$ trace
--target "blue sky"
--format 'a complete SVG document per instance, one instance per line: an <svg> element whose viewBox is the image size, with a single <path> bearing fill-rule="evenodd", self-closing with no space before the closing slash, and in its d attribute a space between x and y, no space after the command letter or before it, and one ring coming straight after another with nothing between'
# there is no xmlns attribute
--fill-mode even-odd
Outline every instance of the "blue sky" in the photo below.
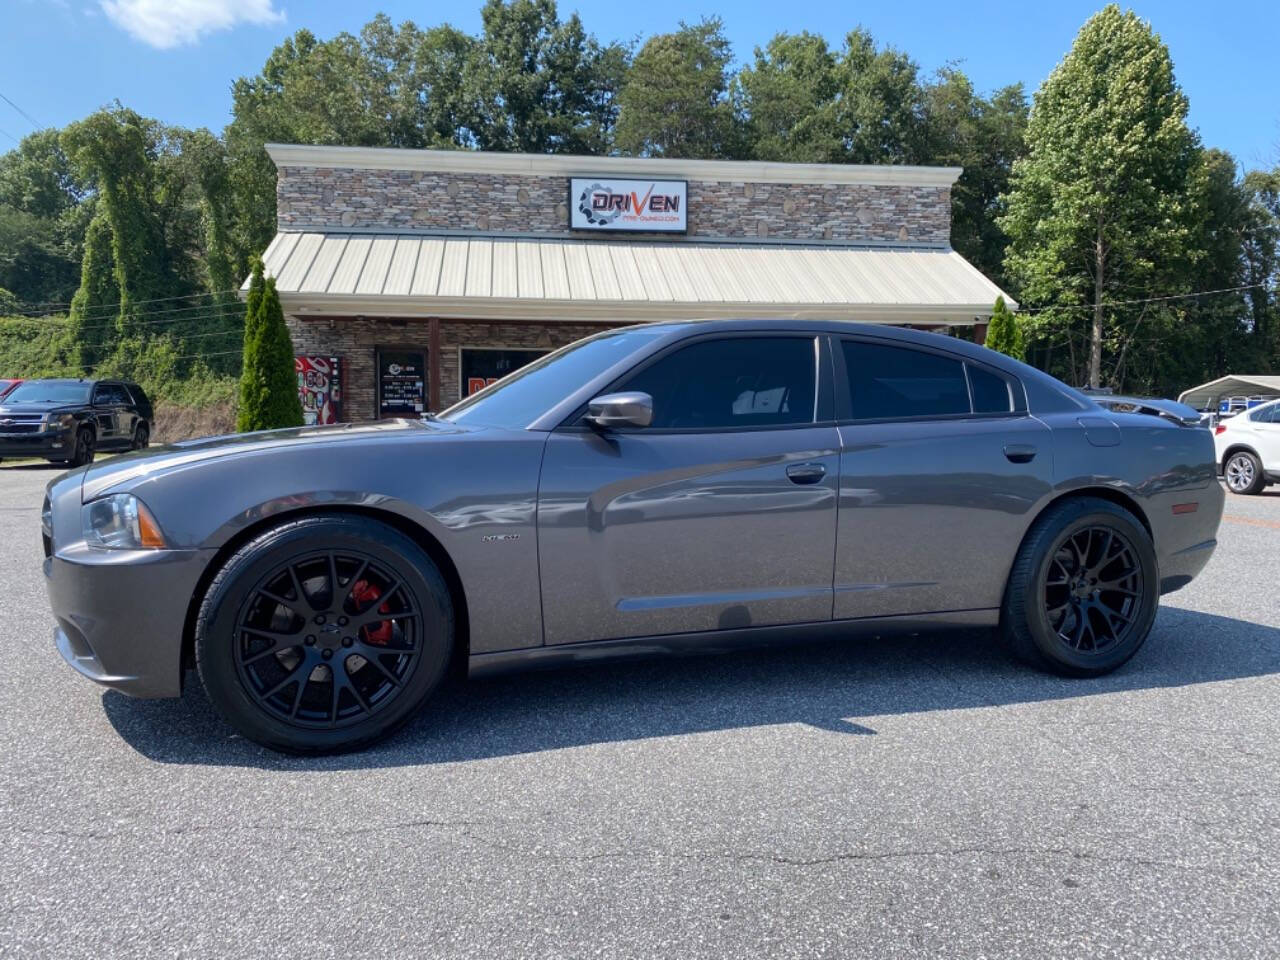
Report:
<svg viewBox="0 0 1280 960"><path fill-rule="evenodd" d="M303 25L323 37L357 28L378 10L426 26L446 21L471 32L479 31L479 0L448 4L390 1L371 5L331 0L0 0L0 92L42 125L61 126L116 98L142 113L173 123L220 130L229 118L231 83L235 77L257 72L275 43ZM873 4L831 0L737 0L719 4L650 0L639 4L602 0L561 3L561 15L577 8L588 29L603 39L629 39L671 29L681 20L719 12L740 60L778 31L819 31L837 45L848 30L861 23L880 41L905 50L927 71L958 60L982 90L1021 80L1032 92L1068 49L1079 26L1102 4L1059 0L996 2L909 0ZM1207 144L1228 149L1249 167L1280 164L1280 101L1274 68L1276 39L1280 34L1280 5L1271 0L1134 2L1133 8L1152 23L1171 49L1179 79L1191 100L1191 119ZM0 99L0 151L34 128L29 120Z"/></svg>

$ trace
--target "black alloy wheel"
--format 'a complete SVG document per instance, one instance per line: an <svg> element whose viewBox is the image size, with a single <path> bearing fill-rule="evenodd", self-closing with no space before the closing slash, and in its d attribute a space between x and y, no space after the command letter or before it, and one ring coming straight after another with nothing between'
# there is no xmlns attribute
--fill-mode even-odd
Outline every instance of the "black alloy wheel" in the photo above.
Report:
<svg viewBox="0 0 1280 960"><path fill-rule="evenodd" d="M91 427L80 427L77 431L72 456L68 462L71 467L80 467L93 462L96 450L96 435Z"/></svg>
<svg viewBox="0 0 1280 960"><path fill-rule="evenodd" d="M149 430L145 424L141 424L136 427L133 439L131 449L136 450L146 449L149 444Z"/></svg>
<svg viewBox="0 0 1280 960"><path fill-rule="evenodd" d="M1078 497L1052 505L1032 524L1015 559L1006 589L999 631L1003 643L1017 658L1067 676L1097 676L1112 671L1134 655L1149 635L1158 606L1159 586L1155 552L1148 531L1132 513L1113 502L1091 497Z"/></svg>
<svg viewBox="0 0 1280 960"><path fill-rule="evenodd" d="M1110 525L1088 526L1065 536L1051 558L1043 593L1044 612L1057 637L1072 650L1086 654L1098 654L1123 641L1135 625L1142 592L1142 571L1134 549L1120 532Z"/></svg>
<svg viewBox="0 0 1280 960"><path fill-rule="evenodd" d="M216 576L202 605L196 631L197 665L209 695L229 721L245 735L272 748L296 753L322 753L356 748L383 737L415 712L442 679L453 646L453 612L448 589L434 564L419 547L398 531L365 517L333 515L308 517L275 527L241 547Z"/></svg>

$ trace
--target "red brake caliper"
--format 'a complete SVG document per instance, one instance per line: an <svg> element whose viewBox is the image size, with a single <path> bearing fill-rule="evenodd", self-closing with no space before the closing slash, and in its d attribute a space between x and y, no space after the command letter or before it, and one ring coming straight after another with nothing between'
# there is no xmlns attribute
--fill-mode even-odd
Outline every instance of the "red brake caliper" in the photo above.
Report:
<svg viewBox="0 0 1280 960"><path fill-rule="evenodd" d="M354 584L351 589L351 597L357 609L366 609L381 596L381 591L375 586L362 579ZM365 643L384 646L388 645L392 637L393 623L387 619L372 627L367 626L362 628L360 638ZM383 603L377 612L386 615L390 615L389 604Z"/></svg>

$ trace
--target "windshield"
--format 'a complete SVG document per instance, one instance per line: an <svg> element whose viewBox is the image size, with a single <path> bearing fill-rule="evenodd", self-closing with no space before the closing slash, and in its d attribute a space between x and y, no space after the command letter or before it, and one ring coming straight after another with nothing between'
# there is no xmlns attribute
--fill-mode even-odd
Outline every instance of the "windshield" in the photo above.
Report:
<svg viewBox="0 0 1280 960"><path fill-rule="evenodd" d="M604 334L579 341L519 369L490 387L460 402L442 413L439 418L452 422L522 429L578 388L665 332L653 329L629 329Z"/></svg>
<svg viewBox="0 0 1280 960"><path fill-rule="evenodd" d="M34 403L88 403L92 383L80 381L28 381L19 385L4 399L7 404Z"/></svg>

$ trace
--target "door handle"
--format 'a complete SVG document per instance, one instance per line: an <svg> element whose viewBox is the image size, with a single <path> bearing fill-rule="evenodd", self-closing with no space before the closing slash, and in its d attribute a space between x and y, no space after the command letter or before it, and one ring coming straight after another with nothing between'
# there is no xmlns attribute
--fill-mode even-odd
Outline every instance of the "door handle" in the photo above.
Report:
<svg viewBox="0 0 1280 960"><path fill-rule="evenodd" d="M822 463L801 463L789 465L786 469L786 474L793 483L800 484L813 484L819 482L825 476L826 468Z"/></svg>
<svg viewBox="0 0 1280 960"><path fill-rule="evenodd" d="M1028 444L1021 444L1011 443L1004 446L1004 453L1007 459L1014 463L1027 463L1032 461L1036 457L1037 449L1034 445Z"/></svg>

